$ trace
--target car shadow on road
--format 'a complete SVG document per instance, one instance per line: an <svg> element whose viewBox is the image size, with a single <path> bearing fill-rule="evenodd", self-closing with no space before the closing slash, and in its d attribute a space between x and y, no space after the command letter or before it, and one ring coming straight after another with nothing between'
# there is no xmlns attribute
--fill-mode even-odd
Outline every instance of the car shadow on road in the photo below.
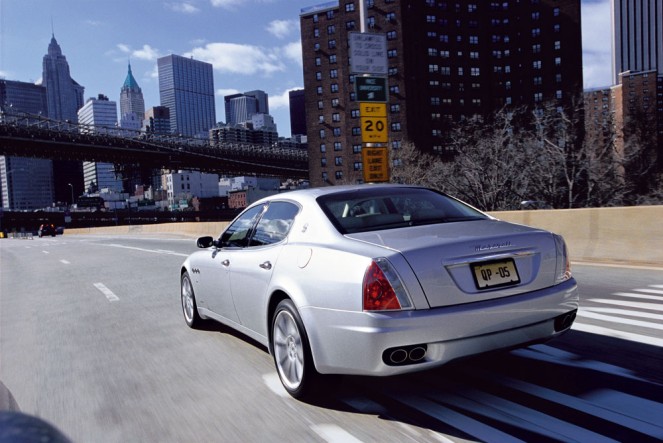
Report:
<svg viewBox="0 0 663 443"><path fill-rule="evenodd" d="M584 332L572 331L563 337L550 343L502 353L492 353L451 363L433 370L392 377L344 377L339 385L318 406L371 415L413 426L434 442L440 434L465 439L491 441L517 438L526 441L606 441L612 439L619 441L660 441L663 437L663 379L663 351L657 347Z"/></svg>

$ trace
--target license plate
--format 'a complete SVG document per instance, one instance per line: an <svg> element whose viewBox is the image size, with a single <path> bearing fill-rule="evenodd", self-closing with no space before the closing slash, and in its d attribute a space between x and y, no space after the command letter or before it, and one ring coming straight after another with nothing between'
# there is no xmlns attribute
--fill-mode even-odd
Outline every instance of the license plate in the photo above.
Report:
<svg viewBox="0 0 663 443"><path fill-rule="evenodd" d="M520 279L513 259L502 260L478 263L472 265L473 276L478 289L485 289L511 285L520 283Z"/></svg>

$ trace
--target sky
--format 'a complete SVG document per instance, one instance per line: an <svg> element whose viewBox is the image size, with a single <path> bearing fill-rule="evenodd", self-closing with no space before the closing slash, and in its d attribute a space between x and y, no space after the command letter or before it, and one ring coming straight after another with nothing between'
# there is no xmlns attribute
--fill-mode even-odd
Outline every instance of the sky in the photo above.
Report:
<svg viewBox="0 0 663 443"><path fill-rule="evenodd" d="M0 0L0 78L36 83L41 80L42 62L53 33L68 62L72 78L85 87L85 99L103 94L119 104L120 90L126 77L129 61L134 76L143 92L146 109L160 105L156 61L161 55L178 54L213 63L217 121L226 121L223 100L224 96L258 89L268 93L270 114L274 117L280 136L290 137L288 94L290 90L303 88L302 60L299 24L299 15L302 8L326 2L319 0ZM581 0L584 88L608 87L611 82L610 0Z"/></svg>

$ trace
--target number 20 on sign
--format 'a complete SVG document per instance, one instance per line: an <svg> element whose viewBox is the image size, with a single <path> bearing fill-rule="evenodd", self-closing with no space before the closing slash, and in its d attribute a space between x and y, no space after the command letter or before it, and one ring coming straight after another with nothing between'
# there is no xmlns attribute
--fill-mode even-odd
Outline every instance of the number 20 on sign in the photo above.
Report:
<svg viewBox="0 0 663 443"><path fill-rule="evenodd" d="M362 129L362 142L367 143L385 143L388 141L387 128L387 117L360 117Z"/></svg>

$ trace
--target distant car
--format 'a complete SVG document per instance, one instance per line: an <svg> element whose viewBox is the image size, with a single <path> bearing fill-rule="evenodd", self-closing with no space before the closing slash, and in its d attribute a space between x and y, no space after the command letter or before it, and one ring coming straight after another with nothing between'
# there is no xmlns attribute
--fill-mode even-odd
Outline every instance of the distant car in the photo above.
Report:
<svg viewBox="0 0 663 443"><path fill-rule="evenodd" d="M52 224L41 224L38 231L38 236L41 237L50 235L51 236L55 237L56 235L56 230L54 225Z"/></svg>
<svg viewBox="0 0 663 443"><path fill-rule="evenodd" d="M547 341L570 329L578 307L577 285L571 274L566 245L561 236L546 231L500 221L446 194L420 187L393 185L361 185L301 190L268 197L248 207L217 237L200 237L196 244L204 250L191 254L180 267L181 302L186 323L195 329L206 319L214 319L253 338L268 348L283 386L293 396L300 399L314 391L324 374L347 374L385 376L433 368L460 357Z"/></svg>

